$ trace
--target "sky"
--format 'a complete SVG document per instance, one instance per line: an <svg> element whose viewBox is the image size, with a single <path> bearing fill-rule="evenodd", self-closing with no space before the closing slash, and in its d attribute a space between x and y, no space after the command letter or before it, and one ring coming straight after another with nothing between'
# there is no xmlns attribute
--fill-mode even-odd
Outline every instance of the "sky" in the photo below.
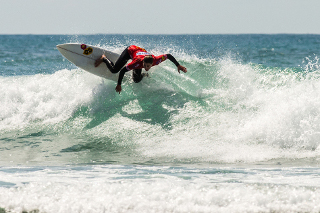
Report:
<svg viewBox="0 0 320 213"><path fill-rule="evenodd" d="M0 18L0 34L119 34L252 34L277 34L282 33L305 34L320 34L320 0L9 0L0 0L1 9Z"/></svg>

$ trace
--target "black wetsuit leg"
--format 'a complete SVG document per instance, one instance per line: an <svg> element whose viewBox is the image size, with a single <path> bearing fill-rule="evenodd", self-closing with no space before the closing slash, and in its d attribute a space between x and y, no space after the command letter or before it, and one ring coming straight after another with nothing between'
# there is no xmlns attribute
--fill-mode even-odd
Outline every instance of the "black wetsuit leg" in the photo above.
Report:
<svg viewBox="0 0 320 213"><path fill-rule="evenodd" d="M131 58L128 51L128 46L121 54L114 65L110 63L113 63L107 59L103 59L103 62L106 63L106 64L108 68L112 73L116 73L120 71L121 69Z"/></svg>
<svg viewBox="0 0 320 213"><path fill-rule="evenodd" d="M143 77L142 73L141 75L142 69L135 69L134 71L133 69L132 76L133 80L135 83L139 83L143 78Z"/></svg>

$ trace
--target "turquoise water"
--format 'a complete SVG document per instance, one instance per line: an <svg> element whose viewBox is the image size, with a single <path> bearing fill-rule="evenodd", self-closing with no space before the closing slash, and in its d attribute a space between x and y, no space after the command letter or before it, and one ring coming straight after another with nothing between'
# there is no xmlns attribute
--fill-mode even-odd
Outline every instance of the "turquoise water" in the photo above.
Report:
<svg viewBox="0 0 320 213"><path fill-rule="evenodd" d="M320 114L319 35L0 35L0 104L0 209L9 212L35 211L44 212L319 212L319 174ZM74 66L59 53L55 45L71 42L84 43L102 47L120 54L126 46L133 44L143 47L153 54L171 53L189 72L180 74L171 62L167 61L149 70L150 77L137 84L133 83L129 75L124 79L123 92L119 95L114 91L115 83L95 76Z"/></svg>

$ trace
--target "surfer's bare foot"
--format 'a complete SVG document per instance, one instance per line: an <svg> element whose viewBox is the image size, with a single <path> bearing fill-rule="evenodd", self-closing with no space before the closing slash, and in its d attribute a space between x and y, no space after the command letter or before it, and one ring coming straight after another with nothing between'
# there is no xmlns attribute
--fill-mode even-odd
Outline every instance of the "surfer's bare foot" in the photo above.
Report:
<svg viewBox="0 0 320 213"><path fill-rule="evenodd" d="M103 59L107 56L103 55L95 61L95 67L98 67L103 61Z"/></svg>

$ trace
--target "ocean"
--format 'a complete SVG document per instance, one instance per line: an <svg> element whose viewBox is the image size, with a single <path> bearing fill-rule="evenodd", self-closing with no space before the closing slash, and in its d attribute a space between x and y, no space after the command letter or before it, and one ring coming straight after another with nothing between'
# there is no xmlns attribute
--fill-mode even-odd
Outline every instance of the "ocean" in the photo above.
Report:
<svg viewBox="0 0 320 213"><path fill-rule="evenodd" d="M59 213L82 212L312 212L320 212L320 35L261 35L255 34L239 35L96 35L0 35L0 212ZM168 60L150 69L149 76L138 83L133 82L129 73L123 81L121 95L115 92L116 83L93 75L76 67L60 54L55 45L65 43L80 43L98 46L120 54L131 43L140 46L155 55L171 53L189 72L179 74L174 64Z"/></svg>

